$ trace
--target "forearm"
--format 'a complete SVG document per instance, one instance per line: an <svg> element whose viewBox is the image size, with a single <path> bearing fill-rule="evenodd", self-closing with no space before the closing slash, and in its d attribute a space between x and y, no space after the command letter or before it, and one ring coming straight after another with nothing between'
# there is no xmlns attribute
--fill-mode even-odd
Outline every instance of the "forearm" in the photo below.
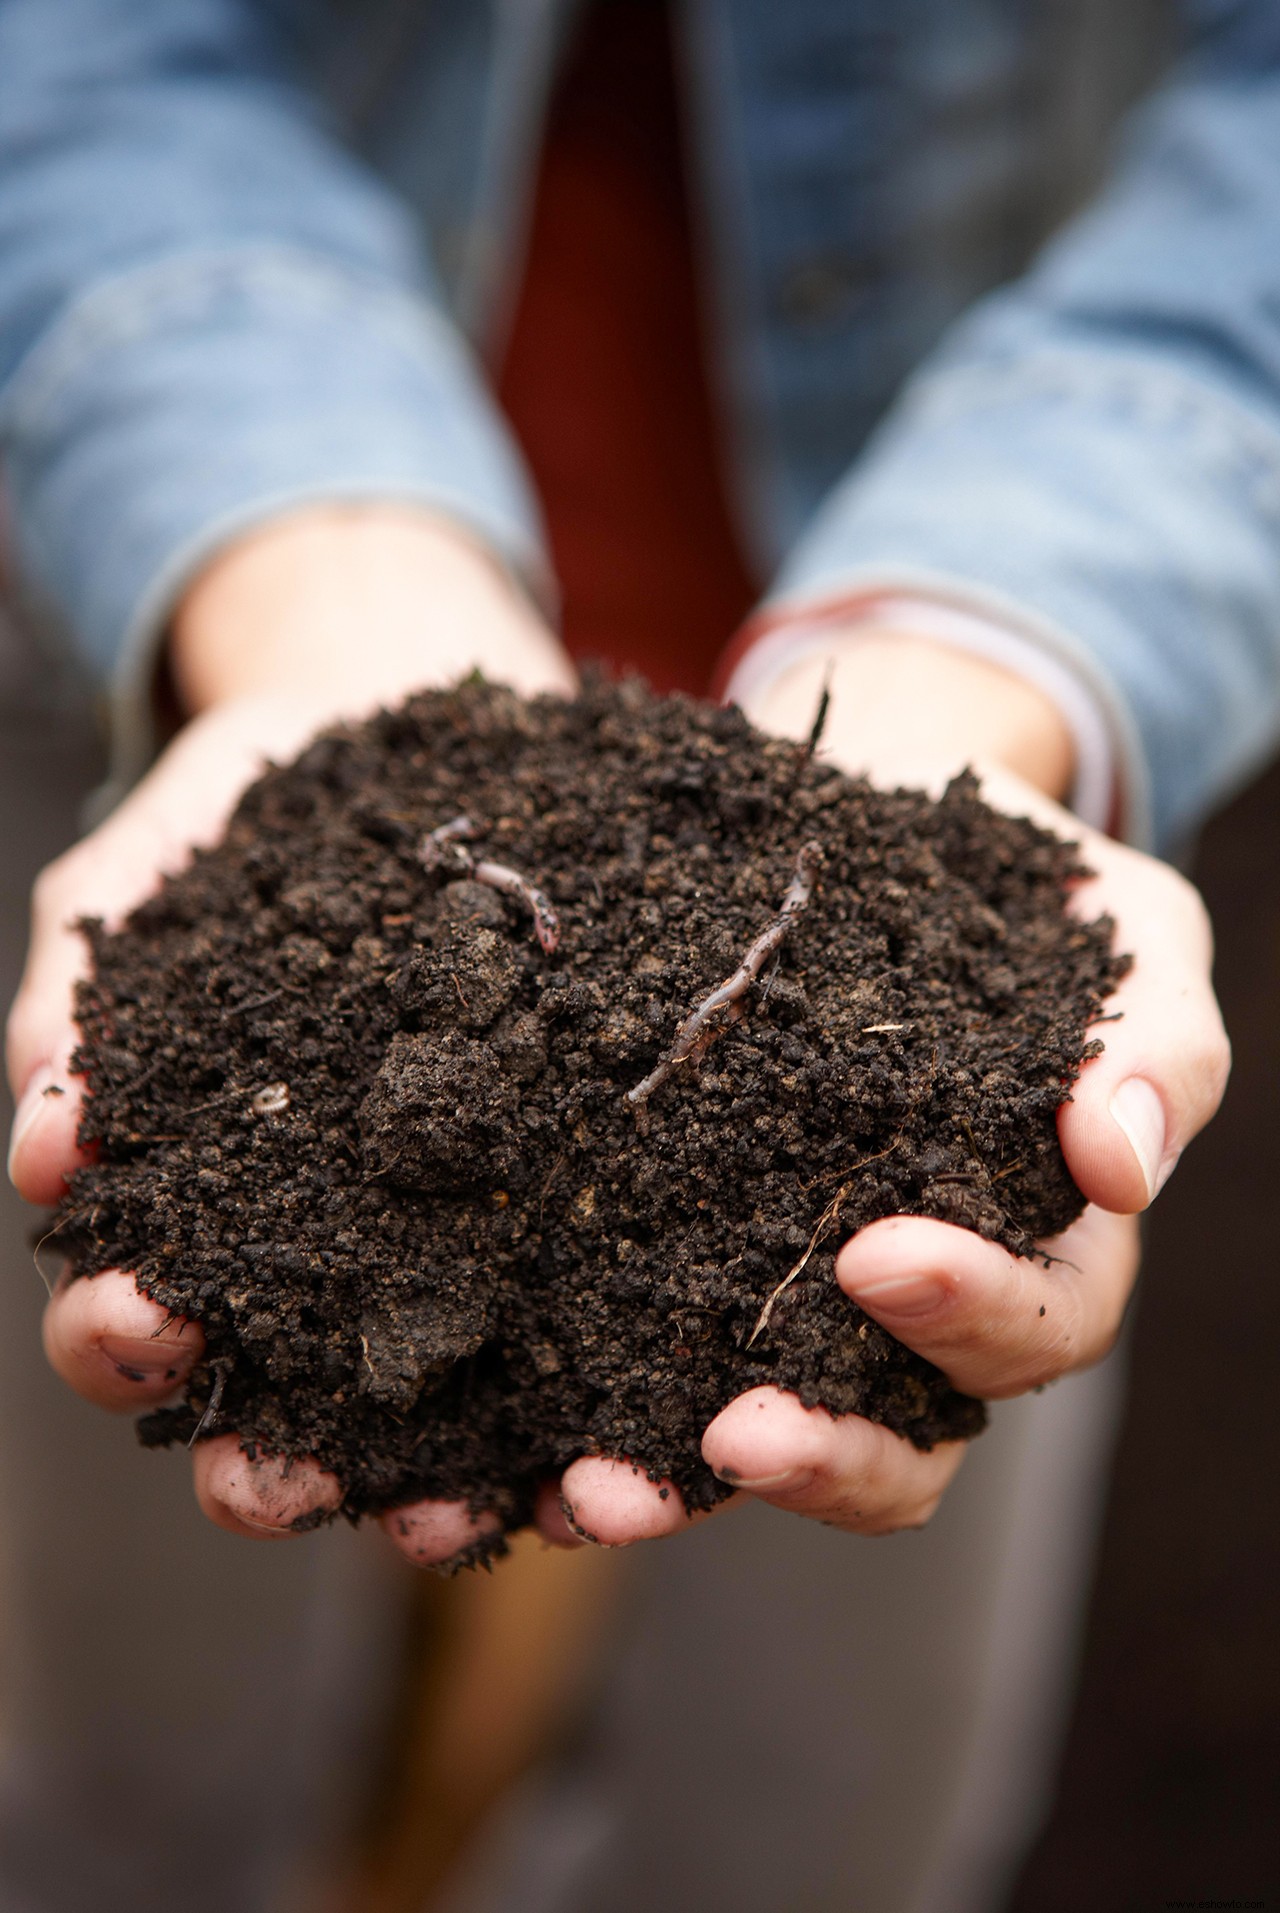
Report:
<svg viewBox="0 0 1280 1913"><path fill-rule="evenodd" d="M233 698L274 692L320 693L352 713L424 685L448 683L474 668L527 694L572 691L574 670L554 634L501 564L465 533L429 514L392 507L325 507L291 516L235 542L198 576L175 610L169 653L174 686L184 712L192 716ZM768 731L802 739L808 732L825 682L832 692L823 748L842 765L901 778L911 762L928 778L977 760L999 762L1057 798L1068 790L1073 772L1070 729L1049 696L1005 669L930 641L861 624L846 634L835 627L822 651L807 655L744 701L747 714Z"/></svg>
<svg viewBox="0 0 1280 1913"><path fill-rule="evenodd" d="M183 712L192 716L232 698L275 692L318 694L347 714L396 700L412 689L452 682L474 668L527 694L572 691L574 670L550 628L499 561L463 531L429 513L391 506L348 508L332 505L288 516L234 542L199 574L176 607L169 645L170 674Z"/></svg>
<svg viewBox="0 0 1280 1913"><path fill-rule="evenodd" d="M1280 731L1280 594L1274 498L1280 459L1280 329L1276 323L1276 261L1280 254L1280 45L1274 7L1245 4L1203 14L1200 57L1141 113L1110 188L1054 241L1023 280L979 303L920 368L857 463L799 538L774 588L772 610L861 595L924 596L1015 631L1081 682L1107 724L1131 841L1171 847L1274 746Z"/></svg>
<svg viewBox="0 0 1280 1913"><path fill-rule="evenodd" d="M845 634L834 628L829 645L806 656L743 700L747 716L767 730L800 739L808 735L825 682L830 684L831 702L822 740L825 753L845 768L902 783L917 775L925 784L974 762L995 762L1023 777L1049 795L1062 800L1071 787L1074 755L1071 731L1048 694L999 666L927 640L861 625Z"/></svg>
<svg viewBox="0 0 1280 1913"><path fill-rule="evenodd" d="M144 716L158 648L193 580L222 569L221 553L253 543L253 528L340 502L381 513L388 502L460 526L537 589L547 573L534 504L517 453L468 346L451 321L417 215L337 137L304 57L308 38L264 0L174 0L150 9L119 0L5 0L0 15L0 424L10 554L19 587L55 613L115 702L115 767L121 787L135 781L154 751ZM372 648L388 615L385 596L371 599L362 642Z"/></svg>

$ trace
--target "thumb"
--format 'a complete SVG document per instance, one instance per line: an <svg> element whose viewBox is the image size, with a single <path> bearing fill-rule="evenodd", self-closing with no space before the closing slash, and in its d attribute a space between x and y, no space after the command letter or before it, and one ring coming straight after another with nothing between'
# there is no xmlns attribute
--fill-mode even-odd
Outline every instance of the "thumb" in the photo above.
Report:
<svg viewBox="0 0 1280 1913"><path fill-rule="evenodd" d="M1068 1166L1086 1198L1113 1212L1132 1213L1148 1206L1168 1178L1185 1146L1214 1114L1225 1090L1231 1052L1211 986L1212 934L1199 894L1172 869L1125 847L1093 840L1087 850L1098 875L1080 888L1072 906L1083 916L1106 910L1116 921L1116 948L1133 953L1132 968L1106 1006L1106 1020L1092 1031L1104 1041L1103 1052L1084 1066L1071 1100L1058 1113L1059 1136Z"/></svg>

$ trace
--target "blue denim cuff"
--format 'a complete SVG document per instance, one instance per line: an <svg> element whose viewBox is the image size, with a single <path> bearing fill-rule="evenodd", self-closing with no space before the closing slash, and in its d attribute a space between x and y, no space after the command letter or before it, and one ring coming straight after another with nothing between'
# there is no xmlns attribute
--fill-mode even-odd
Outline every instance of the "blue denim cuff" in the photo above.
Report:
<svg viewBox="0 0 1280 1913"><path fill-rule="evenodd" d="M774 588L780 602L868 588L926 592L1007 624L1073 669L1107 719L1125 794L1126 832L1134 841L1168 850L1265 758L1276 736L1280 623L1280 432L1215 388L1155 358L1063 350L1012 363L954 366L920 381L800 542Z"/></svg>
<svg viewBox="0 0 1280 1913"><path fill-rule="evenodd" d="M535 505L513 449L456 334L425 300L312 255L271 247L174 256L90 290L34 350L9 384L2 407L15 547L24 585L66 624L97 674L111 678L125 757L137 755L156 648L183 587L212 554L241 531L311 502L393 501L425 505L470 529L540 598L550 589Z"/></svg>

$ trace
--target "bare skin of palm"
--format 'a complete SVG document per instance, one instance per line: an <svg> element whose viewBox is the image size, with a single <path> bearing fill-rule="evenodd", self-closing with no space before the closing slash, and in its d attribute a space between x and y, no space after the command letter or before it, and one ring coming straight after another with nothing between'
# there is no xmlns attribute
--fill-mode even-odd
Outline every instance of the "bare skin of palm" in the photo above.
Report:
<svg viewBox="0 0 1280 1913"><path fill-rule="evenodd" d="M747 714L764 730L803 738L828 672L833 701L823 747L834 763L882 781L936 788L967 763L981 770L985 798L1079 840L1094 875L1072 898L1082 916L1110 913L1135 964L1111 1003L1105 1051L1086 1066L1058 1121L1065 1158L1090 1207L1048 1250L1059 1258L1066 1307L1042 1318L1032 1266L961 1228L917 1218L890 1218L865 1229L842 1249L835 1270L846 1292L904 1343L936 1364L960 1390L989 1398L1014 1396L1102 1358L1117 1334L1138 1267L1136 1214L1148 1205L1222 1097L1230 1056L1210 985L1211 935L1197 894L1170 868L1087 829L1054 801L1071 782L1071 739L1050 701L1005 671L911 637L833 629L828 654L807 659L766 690ZM53 1203L76 1162L80 1084L67 1067L76 1040L71 991L86 962L77 918L120 919L199 844L215 841L236 798L267 758L291 755L318 726L477 669L524 692L571 692L574 672L548 628L495 562L457 530L416 511L310 510L235 543L188 587L172 626L169 667L191 720L149 774L105 824L43 872L35 893L29 961L8 1024L8 1069L18 1107L10 1150L10 1176L28 1201ZM860 1533L881 1534L927 1522L963 1458L963 1444L943 1444L927 1454L859 1417L836 1418L773 1389L756 1389L732 1402L704 1431L704 1459L742 1494ZM79 1393L112 1412L138 1413L178 1392L202 1350L198 1324L172 1321L120 1270L57 1288L45 1312L45 1348L55 1369ZM247 1457L229 1435L197 1445L192 1457L198 1501L215 1524L250 1537L284 1539L306 1517L338 1505L339 1485L315 1464ZM690 1526L680 1500L617 1459L581 1458L541 1491L535 1525L552 1544L622 1546ZM487 1526L457 1503L422 1502L378 1518L393 1544L414 1563L436 1566L465 1555Z"/></svg>

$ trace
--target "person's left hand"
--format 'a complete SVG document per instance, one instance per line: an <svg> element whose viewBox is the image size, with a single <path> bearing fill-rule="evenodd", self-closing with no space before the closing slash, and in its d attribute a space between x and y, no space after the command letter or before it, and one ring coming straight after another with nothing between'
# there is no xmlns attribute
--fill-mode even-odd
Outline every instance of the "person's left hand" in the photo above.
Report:
<svg viewBox="0 0 1280 1913"><path fill-rule="evenodd" d="M1212 937L1200 896L1175 870L1087 828L1043 793L1064 781L1071 758L1051 729L1037 737L1034 720L1057 721L1021 683L1004 687L991 667L896 639L882 657L862 640L837 667L827 749L834 760L883 782L937 787L968 762L996 752L1003 761L982 771L986 801L1036 820L1081 846L1082 860L1097 874L1074 890L1070 908L1082 917L1113 916L1117 949L1133 954L1133 967L1106 1004L1105 1051L1087 1063L1057 1119L1062 1152L1089 1206L1069 1231L1042 1246L1053 1262L1023 1259L965 1229L922 1218L888 1217L854 1235L836 1256L836 1277L849 1297L907 1346L936 1364L956 1388L984 1399L1017 1396L1102 1359L1115 1341L1138 1270L1138 1214L1156 1197L1184 1148L1219 1106L1229 1067L1229 1049L1210 983ZM777 1506L859 1533L882 1534L927 1522L964 1457L966 1443L942 1443L926 1454L886 1429L856 1416L835 1417L780 1390L759 1387L731 1402L704 1432L703 1458L723 1482ZM566 1471L562 1489L577 1533L610 1545L673 1532L690 1524L681 1504L623 1463L583 1458ZM825 668L820 658L771 706L749 712L764 727L802 736ZM1006 768L1010 763L1034 773L1040 786Z"/></svg>

